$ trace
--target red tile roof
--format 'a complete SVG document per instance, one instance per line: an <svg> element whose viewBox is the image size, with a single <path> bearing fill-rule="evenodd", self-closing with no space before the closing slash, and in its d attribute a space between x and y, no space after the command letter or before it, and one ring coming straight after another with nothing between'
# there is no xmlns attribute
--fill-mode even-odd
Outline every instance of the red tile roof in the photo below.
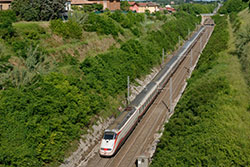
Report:
<svg viewBox="0 0 250 167"><path fill-rule="evenodd" d="M88 4L94 4L95 2L94 3L90 1L86 0L71 0L71 4L73 5L77 5Z"/></svg>
<svg viewBox="0 0 250 167"><path fill-rule="evenodd" d="M128 1L129 5L133 6L133 5L137 3L135 2L133 2L129 1L129 3Z"/></svg>
<svg viewBox="0 0 250 167"><path fill-rule="evenodd" d="M138 6L145 7L147 6L152 7L158 6L160 5L154 2L149 2L147 3L138 3L137 2Z"/></svg>
<svg viewBox="0 0 250 167"><path fill-rule="evenodd" d="M147 4L148 3L138 3L138 6L145 6L146 8Z"/></svg>
<svg viewBox="0 0 250 167"><path fill-rule="evenodd" d="M148 2L148 4L147 5L152 7L156 6L160 6L156 3L152 2Z"/></svg>

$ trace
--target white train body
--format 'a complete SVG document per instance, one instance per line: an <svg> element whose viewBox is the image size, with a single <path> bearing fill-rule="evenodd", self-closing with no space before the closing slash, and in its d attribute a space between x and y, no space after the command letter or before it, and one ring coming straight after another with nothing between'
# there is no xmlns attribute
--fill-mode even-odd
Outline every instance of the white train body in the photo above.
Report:
<svg viewBox="0 0 250 167"><path fill-rule="evenodd" d="M205 27L201 27L199 31L192 36L191 40L186 42L180 50L167 64L157 75L143 90L131 103L118 117L115 121L109 128L110 129L105 130L103 138L101 142L100 150L99 152L101 156L110 156L114 155L121 146L137 124L149 107L153 102L159 93L166 84L170 77L172 75L179 65L185 58L185 54L188 50L198 38L201 34Z"/></svg>

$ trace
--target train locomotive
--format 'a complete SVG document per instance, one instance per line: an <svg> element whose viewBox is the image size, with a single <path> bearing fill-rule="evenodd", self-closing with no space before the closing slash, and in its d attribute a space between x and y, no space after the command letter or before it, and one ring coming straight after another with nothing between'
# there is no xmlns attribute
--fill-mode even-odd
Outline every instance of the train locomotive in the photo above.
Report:
<svg viewBox="0 0 250 167"><path fill-rule="evenodd" d="M105 157L109 157L113 156L126 140L129 135L133 130L142 117L143 115L154 101L158 95L164 87L172 75L184 59L186 54L189 50L189 49L195 42L200 36L203 32L205 28L203 25L199 30L199 31L193 34L193 35L183 46L177 53L165 66L156 76L137 96L121 114L117 118L114 122L109 128L104 131L104 135L101 142L99 153L100 155Z"/></svg>

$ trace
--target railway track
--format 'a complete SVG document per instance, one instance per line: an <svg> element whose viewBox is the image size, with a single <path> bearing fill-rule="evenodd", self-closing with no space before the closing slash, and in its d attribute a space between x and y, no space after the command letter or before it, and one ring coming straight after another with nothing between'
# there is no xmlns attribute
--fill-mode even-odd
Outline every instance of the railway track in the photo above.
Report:
<svg viewBox="0 0 250 167"><path fill-rule="evenodd" d="M160 130L163 123L165 122L166 118L170 111L170 95L172 91L172 100L175 101L180 95L182 90L186 83L186 79L191 75L192 70L198 61L201 52L204 48L213 30L213 26L214 24L213 20L208 18L204 21L205 29L201 35L194 43L190 48L186 54L185 58L176 70L171 77L172 86L172 90L170 90L170 79L167 83L165 87L145 114L142 120L138 124L134 130L120 149L113 157L109 158L105 158L101 157L98 153L91 159L89 161L85 166L90 167L128 167L135 166L136 157L140 155L146 151L154 139L154 135ZM167 104L168 108L162 103ZM79 167L85 167L80 164Z"/></svg>

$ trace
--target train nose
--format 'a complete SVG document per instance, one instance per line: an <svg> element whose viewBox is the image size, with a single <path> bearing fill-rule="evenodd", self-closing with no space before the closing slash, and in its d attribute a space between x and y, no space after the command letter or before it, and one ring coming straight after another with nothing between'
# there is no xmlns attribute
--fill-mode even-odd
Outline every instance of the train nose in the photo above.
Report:
<svg viewBox="0 0 250 167"><path fill-rule="evenodd" d="M114 140L107 140L103 139L101 146L101 148L105 148L112 149L114 145Z"/></svg>
<svg viewBox="0 0 250 167"><path fill-rule="evenodd" d="M101 155L108 155L112 153L114 144L114 140L107 140L103 139L101 143L101 147L100 151Z"/></svg>

